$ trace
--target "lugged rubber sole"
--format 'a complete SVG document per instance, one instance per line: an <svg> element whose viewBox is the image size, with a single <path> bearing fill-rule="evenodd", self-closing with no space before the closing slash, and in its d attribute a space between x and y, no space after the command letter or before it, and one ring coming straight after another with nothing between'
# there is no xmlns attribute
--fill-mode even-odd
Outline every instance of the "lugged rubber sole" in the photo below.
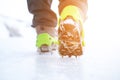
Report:
<svg viewBox="0 0 120 80"><path fill-rule="evenodd" d="M40 47L40 52L50 52L50 49L48 45L45 44Z"/></svg>
<svg viewBox="0 0 120 80"><path fill-rule="evenodd" d="M71 57L72 56L77 56L75 57L82 55L83 53L81 39L81 33L80 26L78 26L70 24L60 24L59 28L58 29L58 33L59 37L58 35L59 45L59 54L62 56L67 56Z"/></svg>
<svg viewBox="0 0 120 80"><path fill-rule="evenodd" d="M49 46L45 44L44 44L39 48L38 48L40 53L52 52L53 51L57 50L58 46L55 44L51 44L53 45Z"/></svg>

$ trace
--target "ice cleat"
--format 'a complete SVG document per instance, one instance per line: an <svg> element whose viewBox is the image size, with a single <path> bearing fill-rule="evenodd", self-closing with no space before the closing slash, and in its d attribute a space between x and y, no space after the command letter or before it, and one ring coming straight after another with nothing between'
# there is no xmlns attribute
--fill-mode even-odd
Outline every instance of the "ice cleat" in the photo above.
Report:
<svg viewBox="0 0 120 80"><path fill-rule="evenodd" d="M52 50L56 50L57 49L57 45L58 43L57 39L53 37L47 33L44 33L40 34L37 36L36 45L37 46L40 53L43 52L51 52Z"/></svg>
<svg viewBox="0 0 120 80"><path fill-rule="evenodd" d="M74 6L68 6L64 8L61 14L59 25L58 32L59 48L59 52L62 57L65 56L69 56L69 57L73 56L77 56L75 57L82 55L83 53L84 40L83 39L83 22L82 22L80 14L78 8Z"/></svg>

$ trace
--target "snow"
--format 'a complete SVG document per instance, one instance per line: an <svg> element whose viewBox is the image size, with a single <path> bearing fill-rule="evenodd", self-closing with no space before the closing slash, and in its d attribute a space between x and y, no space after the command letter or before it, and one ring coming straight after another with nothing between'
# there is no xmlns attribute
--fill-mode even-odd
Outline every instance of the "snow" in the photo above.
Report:
<svg viewBox="0 0 120 80"><path fill-rule="evenodd" d="M0 18L0 80L120 80L120 36L119 38L120 31L120 27L119 20L120 22L119 0L92 0L87 3L89 3L88 18L84 25L85 33L85 37L86 45L84 49L84 55L81 56L77 58L74 57L70 58L66 57L62 58L57 51L53 52L53 54L47 53L49 54L39 55L38 53L35 44L36 38L36 34L34 29L30 27L31 23L32 15L28 13L26 3L26 1L22 0L3 0L5 1L1 1L0 6ZM57 12L56 8L57 4L55 4L57 0L54 0L53 7L51 8ZM20 36L19 36L15 34L20 34ZM16 31L18 32L14 32L14 30ZM12 36L9 35L12 34ZM7 11L10 10L12 11Z"/></svg>

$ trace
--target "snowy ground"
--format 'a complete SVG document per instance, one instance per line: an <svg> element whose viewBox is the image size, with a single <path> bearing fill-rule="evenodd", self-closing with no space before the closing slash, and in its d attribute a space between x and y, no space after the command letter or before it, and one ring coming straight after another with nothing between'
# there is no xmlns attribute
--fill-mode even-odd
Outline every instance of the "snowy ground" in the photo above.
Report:
<svg viewBox="0 0 120 80"><path fill-rule="evenodd" d="M27 12L27 8L26 3L24 0L17 1L17 0L5 0L0 3L0 15L0 80L120 80L120 35L119 37L120 31L120 22L119 0L93 0L89 1L89 4L88 19L85 24L85 37L86 45L84 53L84 55L77 58L77 59L74 57L70 58L66 57L62 58L59 55L57 51L52 54L39 55L36 50L35 44L36 34L34 29L30 27L31 15ZM56 6L58 5L57 4L53 5L53 9L57 12ZM57 0L54 0L54 4L55 2ZM13 10L11 11L6 11L8 10ZM9 28L6 28L6 24L7 26ZM16 13L13 12L16 11Z"/></svg>

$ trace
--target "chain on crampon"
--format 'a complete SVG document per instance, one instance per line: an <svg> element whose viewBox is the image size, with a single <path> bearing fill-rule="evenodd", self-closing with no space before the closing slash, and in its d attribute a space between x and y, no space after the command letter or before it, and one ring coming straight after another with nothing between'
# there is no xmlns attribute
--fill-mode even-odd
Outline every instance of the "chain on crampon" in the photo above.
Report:
<svg viewBox="0 0 120 80"><path fill-rule="evenodd" d="M59 35L59 39L60 45L59 49L61 53L61 54L65 55L70 54L80 54L76 52L81 52L82 51L81 46L81 32L80 25L71 19L66 19L68 20L61 21L58 31Z"/></svg>

